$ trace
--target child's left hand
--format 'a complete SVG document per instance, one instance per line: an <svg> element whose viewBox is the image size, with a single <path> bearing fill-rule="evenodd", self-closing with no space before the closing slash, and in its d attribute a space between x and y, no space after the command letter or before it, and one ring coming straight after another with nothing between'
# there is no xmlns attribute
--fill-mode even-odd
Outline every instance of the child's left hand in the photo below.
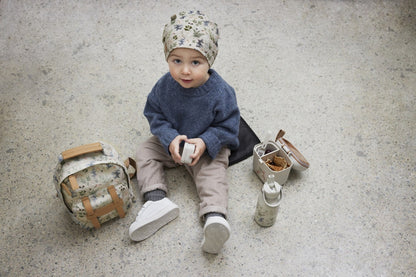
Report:
<svg viewBox="0 0 416 277"><path fill-rule="evenodd" d="M179 152L180 148L180 145L182 141L186 141L187 140L187 136L183 135L179 135L170 143L169 147L169 151L174 161L179 164L182 164L181 160L181 156Z"/></svg>
<svg viewBox="0 0 416 277"><path fill-rule="evenodd" d="M199 160L201 156L202 156L206 149L206 146L204 141L200 138L195 138L193 139L186 139L185 141L188 143L193 144L195 145L195 149L193 154L190 157L193 159L191 164L190 165L190 166L194 166Z"/></svg>

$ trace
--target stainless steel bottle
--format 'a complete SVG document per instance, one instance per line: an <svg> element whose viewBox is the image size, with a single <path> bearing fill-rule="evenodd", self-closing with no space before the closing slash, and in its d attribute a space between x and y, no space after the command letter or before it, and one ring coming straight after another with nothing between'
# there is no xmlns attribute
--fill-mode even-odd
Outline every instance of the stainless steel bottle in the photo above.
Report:
<svg viewBox="0 0 416 277"><path fill-rule="evenodd" d="M274 180L274 175L270 174L266 182L263 186L262 191L258 199L255 212L254 219L260 226L266 227L271 226L275 223L280 203L282 196L282 186Z"/></svg>

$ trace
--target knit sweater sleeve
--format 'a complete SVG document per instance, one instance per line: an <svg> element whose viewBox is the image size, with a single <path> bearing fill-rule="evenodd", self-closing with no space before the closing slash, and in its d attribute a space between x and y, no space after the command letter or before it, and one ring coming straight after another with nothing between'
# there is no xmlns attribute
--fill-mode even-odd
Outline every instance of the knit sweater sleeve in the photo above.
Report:
<svg viewBox="0 0 416 277"><path fill-rule="evenodd" d="M234 90L229 86L226 90L221 92L222 96L214 111L215 115L214 120L210 126L199 137L204 140L206 145L208 154L213 158L214 158L224 145L233 150L239 147L238 137L240 114L236 99Z"/></svg>
<svg viewBox="0 0 416 277"><path fill-rule="evenodd" d="M144 114L148 120L152 134L157 136L167 152L169 152L169 146L171 142L175 137L179 135L178 131L174 128L172 124L166 117L164 113L159 100L158 89L158 85L157 83L149 94L147 100L144 110Z"/></svg>

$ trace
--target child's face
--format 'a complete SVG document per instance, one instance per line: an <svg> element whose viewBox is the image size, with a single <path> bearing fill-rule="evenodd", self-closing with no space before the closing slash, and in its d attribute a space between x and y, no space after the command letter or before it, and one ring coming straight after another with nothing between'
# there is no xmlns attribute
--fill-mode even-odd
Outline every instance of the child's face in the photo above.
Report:
<svg viewBox="0 0 416 277"><path fill-rule="evenodd" d="M187 88L194 88L198 87L202 85L209 79L209 75L208 71L210 67L207 60L199 51L191 49L185 48L175 48L170 54L167 61L169 66L169 70L171 75L182 87Z"/></svg>

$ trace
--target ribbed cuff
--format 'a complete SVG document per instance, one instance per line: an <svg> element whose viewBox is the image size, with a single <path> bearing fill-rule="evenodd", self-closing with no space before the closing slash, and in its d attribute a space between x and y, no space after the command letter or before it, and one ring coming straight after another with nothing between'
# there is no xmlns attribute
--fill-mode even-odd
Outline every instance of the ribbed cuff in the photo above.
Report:
<svg viewBox="0 0 416 277"><path fill-rule="evenodd" d="M158 189L151 191L145 193L143 197L145 202L148 201L156 201L161 200L166 197L166 192L162 190Z"/></svg>

